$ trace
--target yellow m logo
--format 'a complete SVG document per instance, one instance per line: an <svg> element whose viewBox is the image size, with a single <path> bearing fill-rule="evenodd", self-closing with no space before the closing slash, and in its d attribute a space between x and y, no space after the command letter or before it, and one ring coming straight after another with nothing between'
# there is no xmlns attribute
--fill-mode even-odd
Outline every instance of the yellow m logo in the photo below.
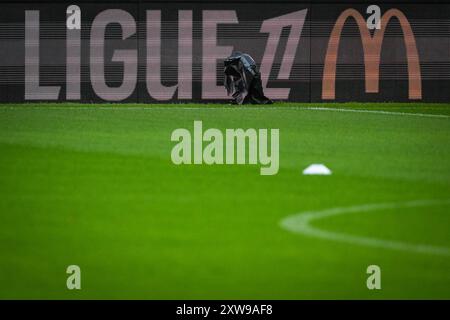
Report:
<svg viewBox="0 0 450 320"><path fill-rule="evenodd" d="M353 9L346 9L339 17L333 29L331 34L325 59L322 86L322 99L335 99L335 89L336 67L339 44L343 27L349 17L353 17L358 25L362 41L364 55L365 71L365 87L367 93L377 93L379 90L379 69L382 43L387 25L391 18L395 17L399 20L402 30L406 49L409 80L409 99L422 99L421 75L419 59L415 39L411 27L407 19L402 12L396 9L390 9L383 15L380 22L381 26L380 30L375 30L373 37L371 36L364 19L359 12Z"/></svg>

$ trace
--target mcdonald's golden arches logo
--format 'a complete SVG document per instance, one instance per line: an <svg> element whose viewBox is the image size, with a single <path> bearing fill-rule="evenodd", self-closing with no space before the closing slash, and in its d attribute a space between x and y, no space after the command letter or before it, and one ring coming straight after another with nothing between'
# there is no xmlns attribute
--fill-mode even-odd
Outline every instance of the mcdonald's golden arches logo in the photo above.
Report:
<svg viewBox="0 0 450 320"><path fill-rule="evenodd" d="M375 31L372 37L364 19L360 13L354 9L346 9L338 18L332 31L328 45L325 60L322 85L322 99L335 99L335 88L336 68L339 44L343 28L348 18L352 17L355 19L358 26L362 41L364 55L365 73L365 87L366 93L379 93L379 71L381 51L382 44L386 28L391 18L395 17L399 20L402 30L406 49L408 70L409 92L409 99L421 99L422 95L421 76L420 65L415 38L410 25L407 19L403 13L397 9L390 9L383 15L380 21L380 29Z"/></svg>

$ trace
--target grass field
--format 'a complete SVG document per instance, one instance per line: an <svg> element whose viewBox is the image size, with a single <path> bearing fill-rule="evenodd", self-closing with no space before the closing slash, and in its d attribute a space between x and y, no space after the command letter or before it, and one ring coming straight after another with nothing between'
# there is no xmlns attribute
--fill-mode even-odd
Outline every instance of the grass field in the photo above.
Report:
<svg viewBox="0 0 450 320"><path fill-rule="evenodd" d="M450 126L450 104L278 104L268 107L235 107L224 105L112 105L28 104L0 106L0 298L34 298L241 299L335 299L426 298L450 299ZM176 127L192 129L194 120L202 120L204 128L280 128L280 170L276 176L261 176L256 165L174 165L171 161L171 133ZM330 208L340 208L342 212L311 221L312 234L293 232L281 226L287 217L308 212L313 215ZM66 288L66 266L78 264L82 271L82 289L70 291ZM382 290L368 290L366 268L372 264L380 265L382 273ZM301 171L311 163L325 163L334 173L330 176L303 176ZM344 209L360 205L371 210ZM371 238L370 244L360 240Z"/></svg>

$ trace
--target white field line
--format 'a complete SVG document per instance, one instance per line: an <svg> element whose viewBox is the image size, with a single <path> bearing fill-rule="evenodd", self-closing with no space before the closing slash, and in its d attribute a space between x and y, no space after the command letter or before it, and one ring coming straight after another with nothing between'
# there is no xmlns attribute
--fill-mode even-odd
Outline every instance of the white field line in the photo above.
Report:
<svg viewBox="0 0 450 320"><path fill-rule="evenodd" d="M310 110L327 111L349 112L360 113L384 114L389 115L397 115L404 116L404 115L420 117L445 118L450 118L450 116L448 115L434 114L412 113L398 112L388 111L378 110L356 109L335 108L317 107L305 107L304 109Z"/></svg>
<svg viewBox="0 0 450 320"><path fill-rule="evenodd" d="M450 256L450 247L445 247L421 244L415 244L397 241L386 240L375 238L359 236L336 232L321 230L316 228L311 225L312 221L334 216L350 213L360 213L385 209L424 207L429 206L450 203L450 199L445 200L423 200L393 203L367 204L347 207L333 208L316 211L309 211L303 212L286 217L280 223L281 227L292 232L304 235L328 240L335 241L357 245L395 250L408 252Z"/></svg>
<svg viewBox="0 0 450 320"><path fill-rule="evenodd" d="M17 110L46 110L50 109L61 110L93 110L91 109L100 110L118 111L131 110L146 110L150 111L155 110L222 110L239 111L246 110L244 111L259 110L300 110L323 111L348 112L389 115L420 117L437 118L450 118L450 115L416 113L398 112L378 110L356 109L337 108L317 107L303 107L297 106L283 107L285 106L277 107L270 107L266 106L262 107L238 107L234 106L226 107L190 107L178 106L162 107L154 106L150 107L146 106L116 106L112 105L107 107L103 106L88 106L90 105L82 106L23 106L17 107L15 106L1 105L0 109Z"/></svg>

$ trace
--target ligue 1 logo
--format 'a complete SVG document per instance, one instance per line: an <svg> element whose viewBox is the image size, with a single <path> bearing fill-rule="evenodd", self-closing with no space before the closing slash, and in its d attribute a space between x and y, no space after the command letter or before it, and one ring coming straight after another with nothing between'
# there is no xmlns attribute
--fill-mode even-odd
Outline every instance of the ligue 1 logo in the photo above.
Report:
<svg viewBox="0 0 450 320"><path fill-rule="evenodd" d="M146 76L146 93L149 98L159 101L165 101L175 98L181 100L192 100L193 72L193 10L178 10L178 83L174 85L166 85L162 83L161 67L162 26L161 10L147 10L145 26L145 51L136 47L128 49L114 49L111 62L123 64L123 82L118 86L112 86L107 83L105 75L105 43L107 27L112 24L120 25L122 43L134 43L129 39L137 34L137 20L128 12L121 9L107 9L98 13L90 25L89 54L90 79L93 90L98 97L106 101L121 101L129 98L136 89L138 74L138 57L142 57L145 62ZM210 79L217 79L216 62L232 54L233 46L218 45L217 31L220 25L235 24L239 23L235 10L202 10L202 78L201 99L227 99L226 91ZM308 9L305 9L262 21L259 33L268 34L268 39L261 62L262 84L266 87L274 64L276 51L280 45L282 29L289 28L288 45L284 51L277 79L288 81L291 71ZM40 42L39 38L40 22L40 10L25 10L25 100L57 100L61 98L61 86L44 86L40 84L39 64L40 60ZM66 11L67 18L66 49L66 100L81 100L81 38L80 33L83 23L91 23L83 20L82 9L76 5L70 5ZM291 88L266 88L268 95L275 99L288 99Z"/></svg>
<svg viewBox="0 0 450 320"><path fill-rule="evenodd" d="M131 13L121 9L107 9L99 12L92 21L83 20L82 9L76 5L69 5L66 11L66 68L65 97L61 92L61 85L46 86L40 84L40 42L39 38L40 22L40 10L25 10L25 100L82 100L81 84L81 65L88 65L92 90L97 97L105 101L122 101L131 97L136 90L138 82L138 69L145 69L145 90L139 89L139 95L144 99L159 101L200 99L205 100L220 100L227 99L227 95L222 86L211 80L218 78L217 68L218 62L233 53L234 46L220 44L218 31L221 26L238 25L239 21L235 10L201 10L202 22L201 57L194 56L194 10L178 10L178 44L177 79L176 84L168 84L163 81L162 48L168 44L162 35L162 10L146 10L142 42L145 46L137 46L138 22ZM389 9L381 16L380 6L372 5L367 7L367 19L354 9L346 9L338 18L331 33L324 61L322 80L322 100L335 100L336 65L342 31L348 19L352 17L356 20L362 40L365 69L365 84L367 93L379 93L381 48L387 26L392 18L397 18L402 28L408 67L408 95L411 100L422 99L422 92L420 62L415 38L408 20L399 9ZM295 58L303 48L299 46L308 9L304 9L261 21L259 33L268 36L260 62L262 84L268 97L278 100L288 100L293 88L289 86L269 86L269 77L279 81L290 81ZM106 52L107 27L113 24L119 25L121 32L121 42L129 48L113 48L111 60L106 60ZM122 79L119 85L108 83L106 75L106 64L122 65ZM194 60L201 60L201 95L193 97L194 73ZM82 24L89 27L83 32L89 32L89 42L81 40ZM277 59L276 54L281 50L282 56L274 78L273 74ZM82 46L89 45L89 56L82 59ZM283 30L290 30L284 46L282 34Z"/></svg>

